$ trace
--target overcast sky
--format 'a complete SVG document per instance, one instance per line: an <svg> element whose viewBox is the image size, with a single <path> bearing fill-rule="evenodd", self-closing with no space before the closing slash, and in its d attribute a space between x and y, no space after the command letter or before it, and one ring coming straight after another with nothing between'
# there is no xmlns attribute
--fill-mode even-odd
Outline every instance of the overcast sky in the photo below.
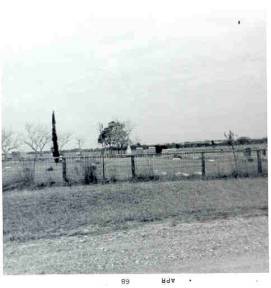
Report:
<svg viewBox="0 0 271 288"><path fill-rule="evenodd" d="M131 122L134 126L133 139L148 144L211 139L222 139L225 131L231 129L240 136L259 137L266 137L266 70L265 29L264 14L260 10L248 11L196 9L164 1L161 5L151 1L146 5L137 6L137 1L130 2L109 1L106 6L99 1L86 5L85 1L65 2L60 1L50 5L46 0L42 4L32 0L29 7L22 0L16 10L12 4L6 8L12 16L4 19L6 28L2 80L2 119L4 127L22 132L26 122L41 123L50 127L51 113L55 109L58 130L70 132L77 137L85 138L85 147L97 147L97 130L99 121L105 124L114 119Z"/></svg>

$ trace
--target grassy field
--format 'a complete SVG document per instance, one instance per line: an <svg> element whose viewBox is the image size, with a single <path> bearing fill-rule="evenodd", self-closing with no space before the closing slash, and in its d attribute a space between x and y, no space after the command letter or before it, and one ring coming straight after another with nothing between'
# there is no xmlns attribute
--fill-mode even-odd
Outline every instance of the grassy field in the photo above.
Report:
<svg viewBox="0 0 271 288"><path fill-rule="evenodd" d="M241 179L202 181L127 183L70 187L58 187L32 191L28 190L19 191L8 191L3 194L3 211L4 241L26 241L30 239L35 239L57 237L64 235L72 235L104 232L116 229L127 229L131 226L172 217L177 221L185 222L196 221L205 221L209 219L240 215L248 213L267 213L267 178L255 178L253 179Z"/></svg>
<svg viewBox="0 0 271 288"><path fill-rule="evenodd" d="M4 272L9 274L34 273L119 273L206 272L268 272L268 224L267 177L250 178L204 181L198 180L192 181L129 183L118 183L114 184L47 188L40 190L11 190L3 193L4 262Z"/></svg>

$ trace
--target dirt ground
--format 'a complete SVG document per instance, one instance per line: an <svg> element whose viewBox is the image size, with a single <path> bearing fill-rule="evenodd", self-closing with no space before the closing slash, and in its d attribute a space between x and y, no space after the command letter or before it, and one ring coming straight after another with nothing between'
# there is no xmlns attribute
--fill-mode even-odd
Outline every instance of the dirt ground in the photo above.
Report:
<svg viewBox="0 0 271 288"><path fill-rule="evenodd" d="M206 222L178 223L173 218L158 222L151 222L131 229L114 231L97 235L88 234L73 236L63 236L59 238L34 240L23 242L7 241L4 245L4 273L8 274L65 273L170 273L243 272L268 272L268 218L265 212L252 215L213 220Z"/></svg>

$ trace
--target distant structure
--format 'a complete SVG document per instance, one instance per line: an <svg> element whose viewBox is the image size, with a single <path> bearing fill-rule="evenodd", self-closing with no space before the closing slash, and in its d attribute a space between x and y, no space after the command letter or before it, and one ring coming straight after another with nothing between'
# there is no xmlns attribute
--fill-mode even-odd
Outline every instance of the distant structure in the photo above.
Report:
<svg viewBox="0 0 271 288"><path fill-rule="evenodd" d="M140 155L144 154L144 149L141 147L136 147L135 153L136 155Z"/></svg>
<svg viewBox="0 0 271 288"><path fill-rule="evenodd" d="M156 154L156 150L155 146L152 146L148 147L148 148L146 152L148 154Z"/></svg>
<svg viewBox="0 0 271 288"><path fill-rule="evenodd" d="M177 153L179 150L176 148L165 148L167 149L162 149L162 154L168 154Z"/></svg>

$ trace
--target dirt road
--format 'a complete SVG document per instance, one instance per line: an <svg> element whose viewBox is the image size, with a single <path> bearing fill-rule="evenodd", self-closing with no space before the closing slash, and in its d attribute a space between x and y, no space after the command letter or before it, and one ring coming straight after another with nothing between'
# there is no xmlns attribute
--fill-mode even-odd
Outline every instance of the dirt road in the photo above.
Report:
<svg viewBox="0 0 271 288"><path fill-rule="evenodd" d="M99 235L92 235L87 233L88 227L85 235L69 236L53 239L34 240L21 243L13 242L4 243L4 270L6 274L37 273L164 273L168 272L173 273L230 272L268 272L268 218L265 214L251 217L237 217L225 219L214 220L207 222L179 223L172 219L161 222L154 222L130 229L115 231Z"/></svg>

